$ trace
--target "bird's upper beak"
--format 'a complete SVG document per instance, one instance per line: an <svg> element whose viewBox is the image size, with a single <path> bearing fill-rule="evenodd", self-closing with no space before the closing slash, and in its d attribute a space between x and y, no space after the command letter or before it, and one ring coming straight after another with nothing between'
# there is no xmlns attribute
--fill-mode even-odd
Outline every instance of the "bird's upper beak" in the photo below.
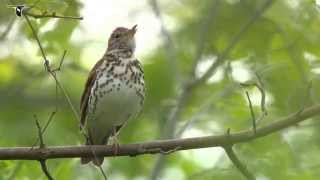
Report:
<svg viewBox="0 0 320 180"><path fill-rule="evenodd" d="M133 37L134 37L135 34L137 30L137 24L133 26L129 31L130 36Z"/></svg>

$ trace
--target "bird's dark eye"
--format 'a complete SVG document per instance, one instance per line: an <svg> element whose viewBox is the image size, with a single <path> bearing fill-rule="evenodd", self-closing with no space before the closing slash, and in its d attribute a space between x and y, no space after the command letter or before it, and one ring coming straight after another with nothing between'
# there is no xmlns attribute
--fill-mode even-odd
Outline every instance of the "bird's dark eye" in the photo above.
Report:
<svg viewBox="0 0 320 180"><path fill-rule="evenodd" d="M120 34L115 34L114 36L115 38L119 38L120 36Z"/></svg>

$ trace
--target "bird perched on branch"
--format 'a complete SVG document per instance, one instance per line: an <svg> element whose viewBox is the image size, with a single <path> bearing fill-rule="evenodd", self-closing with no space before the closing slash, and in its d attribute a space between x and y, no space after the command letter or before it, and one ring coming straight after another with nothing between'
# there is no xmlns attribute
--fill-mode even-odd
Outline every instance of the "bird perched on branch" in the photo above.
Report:
<svg viewBox="0 0 320 180"><path fill-rule="evenodd" d="M138 113L142 108L145 96L144 75L140 62L134 57L135 45L135 39L134 37L137 30L137 24L131 28L117 27L112 33L108 41L108 47L103 57L95 65L91 71L85 85L84 91L82 95L80 107L81 111L81 124L80 128L85 130L87 136L86 145L103 145L107 144L110 137L116 137L121 129L128 120L138 114ZM104 157L81 157L81 163L84 164L89 163L91 160L95 165L99 166L103 163ZM114 143L115 147L117 147L117 142Z"/></svg>

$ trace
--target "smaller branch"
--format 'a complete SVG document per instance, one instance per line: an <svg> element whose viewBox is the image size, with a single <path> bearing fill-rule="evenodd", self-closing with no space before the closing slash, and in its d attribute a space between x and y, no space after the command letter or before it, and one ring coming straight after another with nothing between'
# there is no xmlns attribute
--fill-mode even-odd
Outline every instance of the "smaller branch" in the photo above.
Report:
<svg viewBox="0 0 320 180"><path fill-rule="evenodd" d="M38 130L38 134L40 142L39 150L40 149L44 149L45 147L45 145L43 139L42 129L38 120L35 114L34 116L36 123L36 125ZM49 172L47 167L46 164L46 159L40 158L39 160L41 167L42 170L48 179L49 180L54 180L54 179Z"/></svg>
<svg viewBox="0 0 320 180"><path fill-rule="evenodd" d="M190 83L189 85L190 89L198 86L205 82L216 70L219 66L225 62L229 54L241 39L243 36L249 29L262 15L272 4L274 0L266 0L262 6L258 9L255 12L246 23L242 25L240 29L231 39L229 43L222 53L220 53L216 60L209 68L204 74L204 75Z"/></svg>
<svg viewBox="0 0 320 180"><path fill-rule="evenodd" d="M55 12L49 13L35 14L28 11L25 11L24 14L25 15L32 17L36 19L43 18L52 18L67 19L82 20L83 20L83 17L67 16L57 15Z"/></svg>
<svg viewBox="0 0 320 180"><path fill-rule="evenodd" d="M307 90L304 101L300 109L297 113L298 114L302 112L305 108L311 99L312 82L311 80L308 84L307 89Z"/></svg>
<svg viewBox="0 0 320 180"><path fill-rule="evenodd" d="M62 56L58 67L52 70L53 72L60 71L61 71L62 65L64 61L66 53L67 53L67 49L66 51L65 49Z"/></svg>
<svg viewBox="0 0 320 180"><path fill-rule="evenodd" d="M36 31L34 27L33 27L31 22L28 17L29 16L24 15L25 18L28 24L32 31L33 35L35 38L39 47L43 58L46 64L47 62L48 64L48 61L46 57L44 49L40 41Z"/></svg>
<svg viewBox="0 0 320 180"><path fill-rule="evenodd" d="M47 166L46 165L46 161L44 160L39 160L42 170L45 174L48 179L49 180L54 180L54 179L49 172Z"/></svg>
<svg viewBox="0 0 320 180"><path fill-rule="evenodd" d="M252 104L248 91L245 91L249 104L249 107L252 119L252 124L254 132L255 134L256 132L256 120L254 112L252 105Z"/></svg>
<svg viewBox="0 0 320 180"><path fill-rule="evenodd" d="M94 159L97 160L98 160L98 158L94 149L95 148L91 148L92 144L92 141L88 141L91 146L90 145L90 149L92 153ZM107 180L107 177L101 165L99 167L98 165L98 170L99 168L100 172L105 180ZM86 138L88 138L87 136Z"/></svg>
<svg viewBox="0 0 320 180"><path fill-rule="evenodd" d="M181 72L180 68L179 61L177 58L177 54L175 44L171 34L170 33L166 27L164 22L161 10L159 6L158 0L150 0L150 5L155 15L159 20L161 28L161 33L162 35L165 39L165 47L167 52L166 55L167 62L172 65L172 69L174 69L175 77L178 82L182 81L181 80Z"/></svg>
<svg viewBox="0 0 320 180"><path fill-rule="evenodd" d="M196 77L196 73L195 73L199 62L204 51L205 47L207 43L208 33L210 29L210 27L214 26L216 22L216 18L218 14L220 0L214 0L211 5L211 6L208 11L208 14L203 19L200 25L200 29L199 30L196 49L192 67L191 74L192 77ZM215 32L210 32L211 34ZM211 44L213 43L211 42L210 42Z"/></svg>
<svg viewBox="0 0 320 180"><path fill-rule="evenodd" d="M46 70L50 75L51 73L52 78L55 80L56 84L62 92L68 103L76 119L78 120L79 124L81 124L80 122L80 118L76 110L71 101L71 100L63 86L60 83L56 75L54 70L52 70L50 66L49 61L46 57L44 49L40 41L36 31L27 15L24 15L25 18L28 24L31 29L34 36L40 49L42 56L44 60L44 65ZM81 128L81 133L87 138L86 132L83 129L85 128ZM62 65L64 57L65 57L66 51L64 51L60 64L61 65ZM58 70L59 68L62 66L59 66Z"/></svg>
<svg viewBox="0 0 320 180"><path fill-rule="evenodd" d="M51 113L47 122L44 127L42 131L42 134L45 132L49 125L56 113L56 111L55 111L51 112Z"/></svg>
<svg viewBox="0 0 320 180"><path fill-rule="evenodd" d="M14 24L15 20L15 18L12 18L8 24L6 28L2 34L0 36L0 40L6 39L4 38L8 35L12 28Z"/></svg>
<svg viewBox="0 0 320 180"><path fill-rule="evenodd" d="M38 137L40 141L40 146L39 144L40 148L44 148L45 146L43 139L41 127L38 120L36 115L34 115L35 120L38 131Z"/></svg>
<svg viewBox="0 0 320 180"><path fill-rule="evenodd" d="M107 177L103 169L102 170L102 166L100 166L98 167L104 179L107 180Z"/></svg>
<svg viewBox="0 0 320 180"><path fill-rule="evenodd" d="M263 115L267 115L268 114L267 110L265 106L265 102L266 94L264 89L264 85L260 76L258 73L255 73L256 77L257 77L258 83L255 83L255 85L259 90L261 94L261 110L263 114Z"/></svg>
<svg viewBox="0 0 320 180"><path fill-rule="evenodd" d="M41 137L40 134L38 137L35 143L33 144L31 149L33 149L39 141L40 140L40 146L41 144L41 140L43 144L43 142L44 141L39 138L42 137L48 127L51 122L57 111L53 111L50 115L47 121L47 122L44 127L41 131ZM35 114L34 117L36 120L37 127L39 128L38 123L39 123Z"/></svg>
<svg viewBox="0 0 320 180"><path fill-rule="evenodd" d="M199 116L203 114L200 114L204 112L202 111L208 110L206 109L204 110L202 110L197 113L197 114L190 118L190 120L186 120L188 121L182 125L182 126L178 131L177 129L177 134L176 132L175 137L181 137L184 132L193 124L201 118Z"/></svg>
<svg viewBox="0 0 320 180"><path fill-rule="evenodd" d="M67 51L65 50L59 64L58 68L51 70L51 68L49 64L49 61L45 61L44 65L47 72L49 72L55 80L56 82L56 102L58 98L58 83L59 83L57 79L56 78L56 71L60 71ZM47 121L47 122L44 127L41 131L41 136L43 135L50 124L52 122L53 118L57 112L58 110L58 104L56 104L55 109L50 115ZM32 147L32 148L38 143L39 139L40 138L38 138Z"/></svg>
<svg viewBox="0 0 320 180"><path fill-rule="evenodd" d="M254 86L260 91L261 95L261 100L260 104L261 112L262 112L258 120L255 120L255 125L256 123L256 122L260 122L264 117L268 115L267 108L266 110L265 103L266 94L265 92L263 83L261 79L261 78L258 73L255 73L255 74L257 78L257 82L252 82L240 83L241 86L245 87ZM252 106L248 92L246 90L246 94L249 102L251 112L251 116L255 119L253 111Z"/></svg>
<svg viewBox="0 0 320 180"><path fill-rule="evenodd" d="M16 10L16 15L19 16L28 16L36 19L47 18L51 18L66 19L79 20L83 20L83 17L71 16L57 15L57 13L56 12L52 12L48 13L47 11L42 12L44 13L38 14L30 12L40 1L40 0L37 1L37 2L30 7L27 7L23 5L7 5L8 8L15 8Z"/></svg>
<svg viewBox="0 0 320 180"><path fill-rule="evenodd" d="M250 172L249 171L245 165L241 162L234 152L232 148L232 146L225 146L224 149L227 154L229 158L239 171L249 180L254 180L256 179L254 175Z"/></svg>
<svg viewBox="0 0 320 180"><path fill-rule="evenodd" d="M181 129L176 130L175 138L176 137L181 137L181 136L184 132L186 130L192 125L199 122L201 120L201 116L204 114L208 113L208 112L213 110L209 108L214 108L215 106L214 107L215 102L218 102L219 100L224 98L229 95L235 89L236 85L233 83L228 85L220 92L211 97L208 97L204 103L200 106L198 111L193 114L180 128Z"/></svg>

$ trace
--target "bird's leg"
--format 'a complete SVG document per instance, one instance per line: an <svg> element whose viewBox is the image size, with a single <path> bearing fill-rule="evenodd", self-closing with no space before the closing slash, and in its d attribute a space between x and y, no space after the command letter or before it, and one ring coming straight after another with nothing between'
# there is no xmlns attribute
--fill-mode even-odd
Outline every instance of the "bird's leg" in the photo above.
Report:
<svg viewBox="0 0 320 180"><path fill-rule="evenodd" d="M119 143L117 135L118 137L117 128L118 127L115 127L113 128L112 137L113 140L112 145L114 155L117 155L119 152Z"/></svg>

